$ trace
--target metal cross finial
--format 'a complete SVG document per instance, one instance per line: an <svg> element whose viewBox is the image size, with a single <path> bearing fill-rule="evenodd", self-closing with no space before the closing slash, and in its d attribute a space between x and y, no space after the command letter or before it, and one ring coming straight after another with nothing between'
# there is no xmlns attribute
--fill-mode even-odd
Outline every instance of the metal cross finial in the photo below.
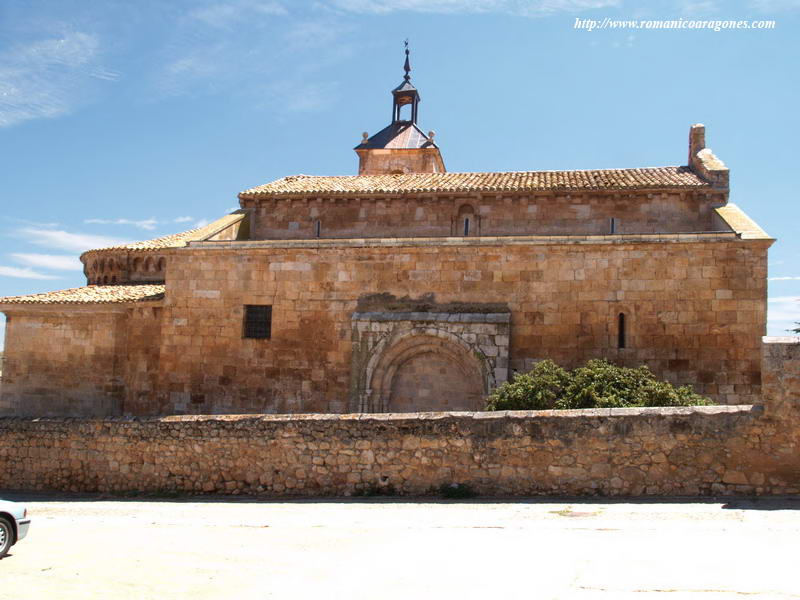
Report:
<svg viewBox="0 0 800 600"><path fill-rule="evenodd" d="M405 51L405 55L406 55L404 67L405 73L404 79L407 83L410 79L410 74L411 69L409 57L410 52L408 46L408 39L404 40Z"/></svg>

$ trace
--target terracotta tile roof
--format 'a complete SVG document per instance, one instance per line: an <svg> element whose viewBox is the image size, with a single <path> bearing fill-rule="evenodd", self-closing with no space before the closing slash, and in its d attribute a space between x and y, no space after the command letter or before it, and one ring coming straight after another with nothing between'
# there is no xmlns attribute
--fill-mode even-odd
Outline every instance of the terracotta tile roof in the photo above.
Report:
<svg viewBox="0 0 800 600"><path fill-rule="evenodd" d="M85 253L110 250L120 250L139 251L158 250L170 248L176 248L186 246L188 242L199 238L198 234L200 228L148 240L121 245L89 250Z"/></svg>
<svg viewBox="0 0 800 600"><path fill-rule="evenodd" d="M139 285L95 285L22 296L0 297L0 305L7 304L34 304L38 305L55 304L95 304L152 301L163 299L165 291L165 285L141 284Z"/></svg>
<svg viewBox="0 0 800 600"><path fill-rule="evenodd" d="M649 168L571 171L440 173L418 173L391 175L315 176L302 175L290 176L241 192L239 198L251 198L273 196L318 194L333 195L418 193L502 192L562 190L627 190L661 188L687 188L710 187L709 183L702 179L687 167L670 166Z"/></svg>
<svg viewBox="0 0 800 600"><path fill-rule="evenodd" d="M202 227L149 240L141 241L123 245L87 250L81 256L91 253L112 250L143 251L149 251L183 247L192 241L197 241L205 239L236 222L241 220L244 216L244 211L239 210L224 216Z"/></svg>

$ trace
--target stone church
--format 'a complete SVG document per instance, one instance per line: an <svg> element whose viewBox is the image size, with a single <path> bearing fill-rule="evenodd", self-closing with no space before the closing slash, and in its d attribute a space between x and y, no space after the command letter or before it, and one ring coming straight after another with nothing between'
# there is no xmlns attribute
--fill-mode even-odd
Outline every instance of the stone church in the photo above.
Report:
<svg viewBox="0 0 800 600"><path fill-rule="evenodd" d="M357 145L358 175L286 177L239 193L240 209L202 228L130 245L90 250L81 256L88 285L79 288L0 299L7 320L0 414L89 416L248 413L447 411L480 409L489 390L546 357L570 368L597 356L630 366L646 364L659 376L680 384L689 383L722 404L748 403L760 393L761 337L765 333L767 252L773 240L729 200L729 170L706 146L704 126L691 126L686 166L567 171L448 172L434 134L418 127L420 94L411 82L407 55L404 80L392 92L393 122Z"/></svg>

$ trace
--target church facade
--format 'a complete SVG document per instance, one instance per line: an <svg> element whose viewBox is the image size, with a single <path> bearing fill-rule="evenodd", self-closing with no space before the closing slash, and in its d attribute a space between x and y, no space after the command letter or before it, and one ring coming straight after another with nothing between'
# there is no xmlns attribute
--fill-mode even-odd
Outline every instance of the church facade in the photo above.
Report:
<svg viewBox="0 0 800 600"><path fill-rule="evenodd" d="M723 404L750 403L760 392L761 336L765 334L768 248L774 241L729 200L729 171L706 146L702 124L690 129L688 162L683 166L577 171L448 173L434 135L418 127L419 93L411 83L407 61L404 80L393 92L393 122L357 145L359 175L286 177L239 193L240 209L200 229L129 245L88 251L81 256L87 281L86 287L0 299L7 320L0 414L93 416L189 414L480 410L489 390L546 357L570 368L597 357L632 366L646 364L659 376L694 388Z"/></svg>

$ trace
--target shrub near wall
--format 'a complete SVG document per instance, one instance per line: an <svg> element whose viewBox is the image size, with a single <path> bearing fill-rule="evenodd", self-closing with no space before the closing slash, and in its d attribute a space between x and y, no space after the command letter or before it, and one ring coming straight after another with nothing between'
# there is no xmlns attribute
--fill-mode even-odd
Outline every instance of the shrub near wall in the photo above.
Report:
<svg viewBox="0 0 800 600"><path fill-rule="evenodd" d="M671 384L657 379L646 365L635 368L617 366L604 360L589 360L585 366L568 371L550 360L542 360L528 373L515 375L513 381L504 383L492 392L487 403L487 410L532 410L661 406L693 406L713 404L711 400L698 394L689 386L675 387Z"/></svg>

